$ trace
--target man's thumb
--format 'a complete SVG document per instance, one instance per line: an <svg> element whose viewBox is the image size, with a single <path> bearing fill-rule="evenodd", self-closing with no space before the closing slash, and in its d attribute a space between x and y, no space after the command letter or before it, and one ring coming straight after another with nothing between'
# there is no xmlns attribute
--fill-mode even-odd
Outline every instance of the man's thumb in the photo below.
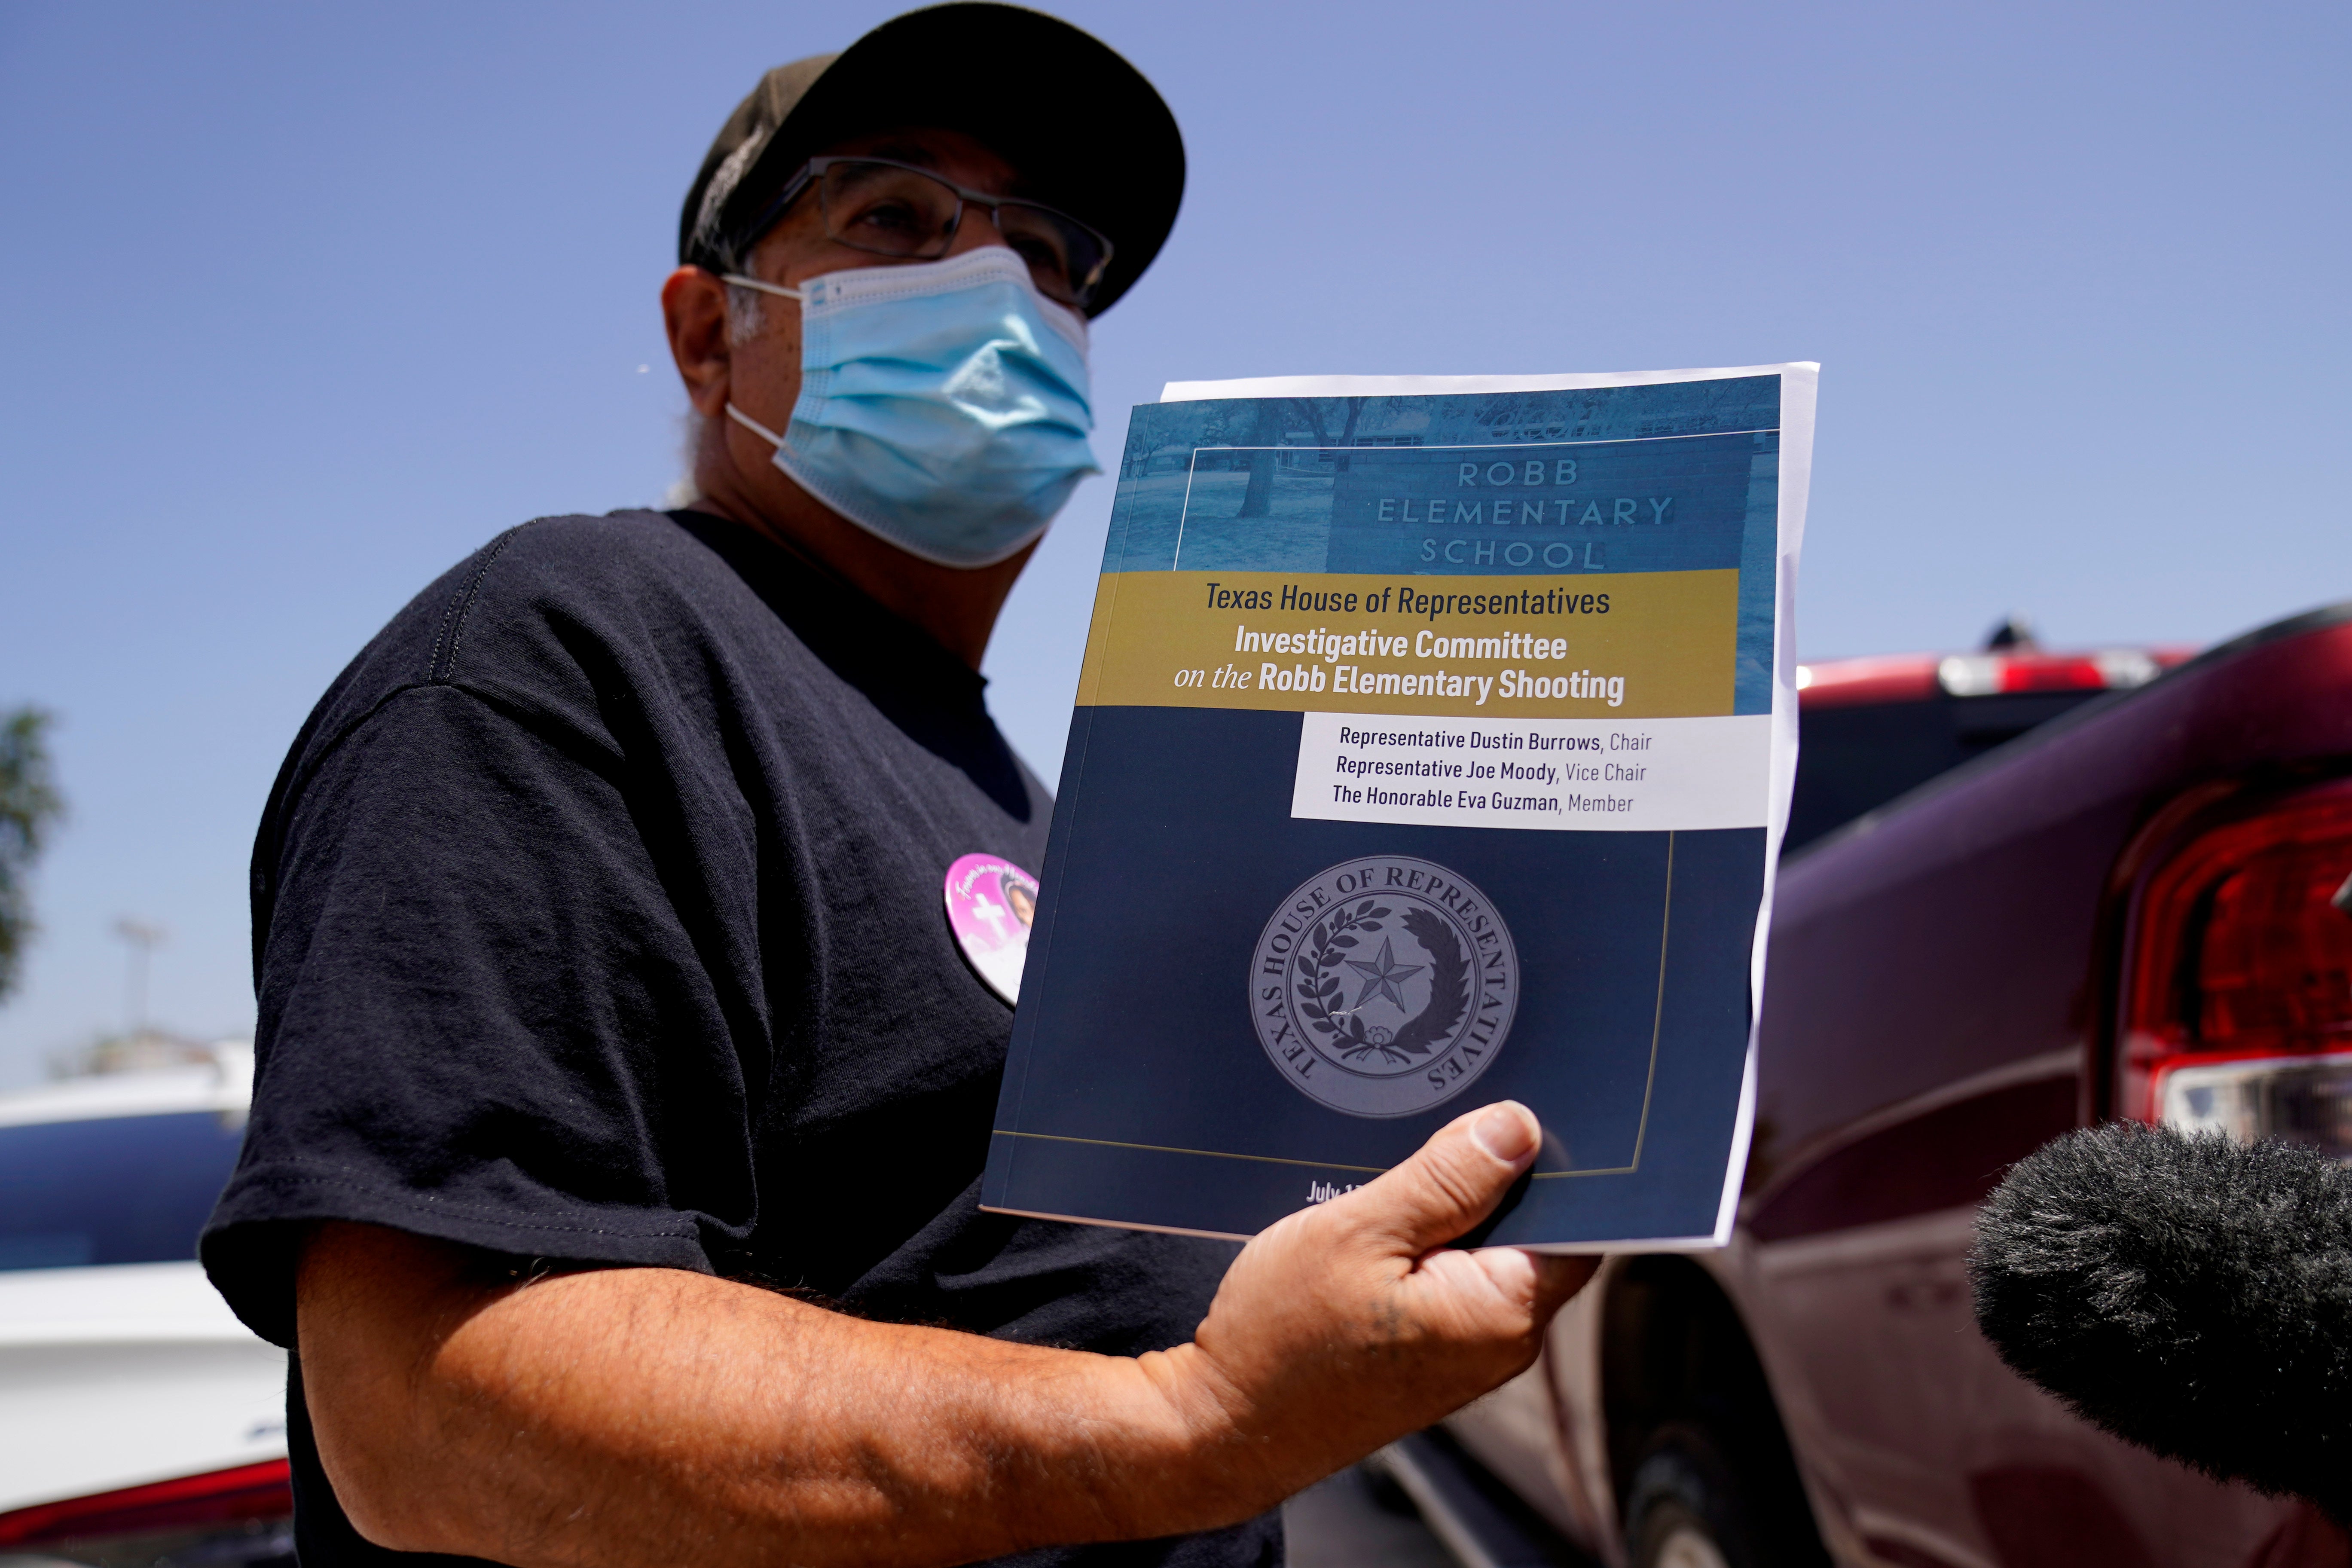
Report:
<svg viewBox="0 0 2352 1568"><path fill-rule="evenodd" d="M1416 1257L1461 1236L1486 1218L1538 1152L1542 1131L1535 1114L1517 1101L1503 1101L1464 1115L1435 1133L1415 1154L1364 1188L1366 1220L1394 1239L1404 1252Z"/></svg>

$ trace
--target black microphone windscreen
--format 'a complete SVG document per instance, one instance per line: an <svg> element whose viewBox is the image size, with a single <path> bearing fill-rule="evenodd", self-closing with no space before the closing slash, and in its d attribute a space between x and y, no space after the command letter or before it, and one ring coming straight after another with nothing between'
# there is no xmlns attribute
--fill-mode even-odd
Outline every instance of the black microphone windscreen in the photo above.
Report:
<svg viewBox="0 0 2352 1568"><path fill-rule="evenodd" d="M2340 1521L2352 1521L2352 1171L2311 1148L2274 1142L2246 1145L2221 1137L2121 1122L2068 1134L2016 1164L1979 1214L1970 1264L1979 1326L2008 1364L2113 1434L2216 1477L2310 1499Z"/></svg>

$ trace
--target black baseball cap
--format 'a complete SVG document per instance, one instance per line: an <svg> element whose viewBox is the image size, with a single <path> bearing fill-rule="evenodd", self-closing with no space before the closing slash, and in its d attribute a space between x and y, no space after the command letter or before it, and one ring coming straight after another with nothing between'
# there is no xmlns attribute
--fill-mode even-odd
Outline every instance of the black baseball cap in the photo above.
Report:
<svg viewBox="0 0 2352 1568"><path fill-rule="evenodd" d="M1033 10L985 0L958 0L904 14L871 30L838 55L813 57L770 69L721 128L687 195L679 226L679 262L721 271L738 268L758 235L744 232L809 158L848 137L905 126L934 126L971 134L1019 170L1024 196L1061 209L1102 231L1113 243L1111 260L1086 310L1099 316L1133 284L1164 244L1181 203L1186 164L1174 116L1147 79L1113 49L1076 26Z"/></svg>

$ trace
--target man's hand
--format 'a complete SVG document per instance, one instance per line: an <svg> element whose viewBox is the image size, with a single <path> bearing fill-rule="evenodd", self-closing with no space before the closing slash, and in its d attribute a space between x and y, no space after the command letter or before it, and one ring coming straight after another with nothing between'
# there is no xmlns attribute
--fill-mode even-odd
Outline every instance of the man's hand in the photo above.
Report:
<svg viewBox="0 0 2352 1568"><path fill-rule="evenodd" d="M1398 1436L1429 1425L1531 1365L1549 1319L1597 1268L1597 1258L1538 1256L1511 1247L1454 1251L1444 1246L1485 1220L1536 1156L1541 1134L1535 1116L1512 1101L1468 1113L1440 1131L1410 1161L1356 1191L1289 1216L1255 1238L1232 1266L1193 1343L1173 1355L1218 1395L1232 1443L1255 1458L1272 1498L1285 1497Z"/></svg>
<svg viewBox="0 0 2352 1568"><path fill-rule="evenodd" d="M565 1568L690 1557L706 1563L951 1564L1045 1544L1159 1536L1234 1522L1492 1388L1533 1362L1548 1318L1592 1272L1592 1260L1537 1258L1512 1248L1441 1249L1487 1216L1534 1157L1538 1133L1531 1113L1507 1104L1465 1115L1405 1163L1360 1190L1270 1226L1236 1259L1193 1343L1132 1360L1018 1345L948 1331L866 1322L724 1280L667 1269L600 1268L522 1283L484 1275L476 1255L401 1233L344 1223L322 1226L305 1250L298 1283L299 1347L308 1405L328 1476L356 1527L381 1545Z"/></svg>

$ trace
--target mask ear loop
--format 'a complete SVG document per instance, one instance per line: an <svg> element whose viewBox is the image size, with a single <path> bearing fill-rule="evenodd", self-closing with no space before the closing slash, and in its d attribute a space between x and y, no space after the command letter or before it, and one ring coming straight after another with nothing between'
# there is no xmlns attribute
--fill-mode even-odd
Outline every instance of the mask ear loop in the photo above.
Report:
<svg viewBox="0 0 2352 1568"><path fill-rule="evenodd" d="M768 282L747 275L730 273L721 275L721 280L729 284L746 288L776 296L797 300L804 300L803 291Z"/></svg>
<svg viewBox="0 0 2352 1568"><path fill-rule="evenodd" d="M804 300L804 292L739 273L721 274L722 282L795 300ZM784 443L783 438L742 412L730 400L724 408L730 417L781 450Z"/></svg>
<svg viewBox="0 0 2352 1568"><path fill-rule="evenodd" d="M742 412L730 400L725 405L726 414L732 419L779 449L783 447L783 438Z"/></svg>

